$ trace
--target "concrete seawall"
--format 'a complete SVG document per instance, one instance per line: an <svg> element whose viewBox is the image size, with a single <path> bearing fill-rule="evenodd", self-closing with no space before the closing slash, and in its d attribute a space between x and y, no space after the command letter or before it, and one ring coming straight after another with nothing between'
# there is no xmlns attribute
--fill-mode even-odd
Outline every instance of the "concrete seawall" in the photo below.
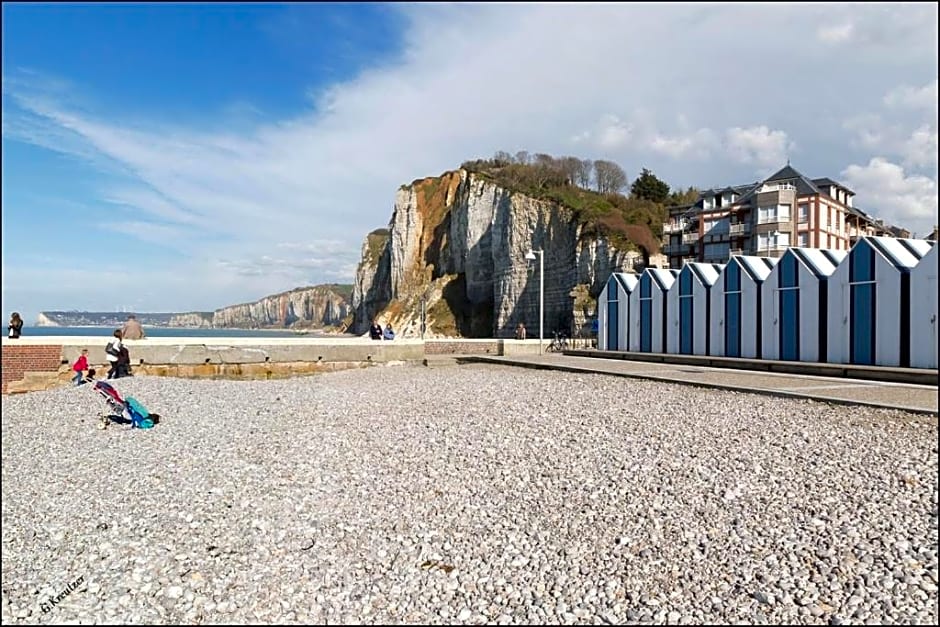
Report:
<svg viewBox="0 0 940 627"><path fill-rule="evenodd" d="M398 339L391 341L375 341L365 338L262 338L152 338L126 341L134 373L195 378L276 378L393 363L420 362L427 355L470 354L501 356L538 354L538 340L521 341L493 339L471 340L447 339L438 340ZM2 340L2 393L33 391L67 383L73 374L69 367L87 347L89 364L102 378L109 368L104 348L110 338L103 336L37 336Z"/></svg>

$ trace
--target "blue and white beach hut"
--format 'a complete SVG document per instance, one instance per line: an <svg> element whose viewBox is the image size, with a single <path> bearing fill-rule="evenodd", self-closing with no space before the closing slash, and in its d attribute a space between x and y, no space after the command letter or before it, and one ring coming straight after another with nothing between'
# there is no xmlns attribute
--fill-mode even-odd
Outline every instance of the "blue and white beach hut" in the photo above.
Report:
<svg viewBox="0 0 940 627"><path fill-rule="evenodd" d="M648 268L639 276L639 283L630 298L631 313L630 320L631 328L630 350L645 352L667 352L667 332L670 323L669 316L670 311L668 294L675 282L679 271L670 269Z"/></svg>
<svg viewBox="0 0 940 627"><path fill-rule="evenodd" d="M911 285L911 331L910 366L917 368L938 368L937 354L938 280L938 247L935 243L911 271L910 281Z"/></svg>
<svg viewBox="0 0 940 627"><path fill-rule="evenodd" d="M670 292L670 311L673 322L667 340L667 352L681 354L708 355L711 349L712 310L711 291L719 279L724 265L707 263L689 262L682 268Z"/></svg>
<svg viewBox="0 0 940 627"><path fill-rule="evenodd" d="M638 284L638 277L631 273L612 273L598 297L598 349L603 350L629 350L629 340L630 296Z"/></svg>
<svg viewBox="0 0 940 627"><path fill-rule="evenodd" d="M768 277L773 267L779 260L775 258L742 255L732 257L725 266L718 282L711 291L712 306L710 355L759 359L762 352L762 311L761 285Z"/></svg>
<svg viewBox="0 0 940 627"><path fill-rule="evenodd" d="M762 359L817 362L826 360L828 339L829 279L839 264L847 255L846 251L808 248L788 248L761 287L762 309Z"/></svg>
<svg viewBox="0 0 940 627"><path fill-rule="evenodd" d="M902 239L886 237L863 237L858 240L830 280L832 289L829 307L829 331L828 362L906 367L911 365L912 320L911 315L912 294L911 272L931 249L930 243L924 240Z"/></svg>

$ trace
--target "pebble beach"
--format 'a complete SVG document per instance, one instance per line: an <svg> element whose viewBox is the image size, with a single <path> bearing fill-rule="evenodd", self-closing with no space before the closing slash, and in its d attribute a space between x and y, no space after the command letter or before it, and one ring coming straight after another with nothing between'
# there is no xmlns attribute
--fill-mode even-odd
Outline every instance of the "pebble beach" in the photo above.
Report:
<svg viewBox="0 0 940 627"><path fill-rule="evenodd" d="M575 624L666 623L937 624L938 614L938 438L936 417L604 376L481 365L441 367L381 366L294 379L263 381L189 380L141 376L115 381L115 387L161 415L161 423L147 431L119 425L96 429L105 404L87 385L4 397L2 415L2 623L302 623Z"/></svg>

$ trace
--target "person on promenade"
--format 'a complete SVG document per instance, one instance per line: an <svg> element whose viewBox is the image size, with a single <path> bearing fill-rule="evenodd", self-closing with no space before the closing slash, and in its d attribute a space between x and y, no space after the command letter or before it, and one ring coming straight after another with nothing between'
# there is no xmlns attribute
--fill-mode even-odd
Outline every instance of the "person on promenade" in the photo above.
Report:
<svg viewBox="0 0 940 627"><path fill-rule="evenodd" d="M80 355L76 360L72 367L74 374L73 381L77 387L85 382L85 378L84 371L88 369L88 363L87 358L88 350L83 348Z"/></svg>
<svg viewBox="0 0 940 627"><path fill-rule="evenodd" d="M145 333L140 323L136 319L135 315L129 314L127 320L121 329L122 333L123 339L134 340L145 339L146 337Z"/></svg>
<svg viewBox="0 0 940 627"><path fill-rule="evenodd" d="M107 374L107 379L119 378L119 360L121 356L121 349L123 348L122 337L122 332L116 329L113 334L115 339L109 342L105 348L106 358L110 365L110 368Z"/></svg>
<svg viewBox="0 0 940 627"><path fill-rule="evenodd" d="M392 327L390 323L388 323L385 328L383 334L383 340L394 340L395 334Z"/></svg>
<svg viewBox="0 0 940 627"><path fill-rule="evenodd" d="M526 340L526 329L523 323L520 322L516 330L515 337L519 340Z"/></svg>
<svg viewBox="0 0 940 627"><path fill-rule="evenodd" d="M373 340L381 340L383 335L383 331L381 326L377 320L373 320L372 324L370 328L370 338Z"/></svg>
<svg viewBox="0 0 940 627"><path fill-rule="evenodd" d="M8 337L15 339L21 336L23 324L23 320L18 312L13 312L8 327Z"/></svg>

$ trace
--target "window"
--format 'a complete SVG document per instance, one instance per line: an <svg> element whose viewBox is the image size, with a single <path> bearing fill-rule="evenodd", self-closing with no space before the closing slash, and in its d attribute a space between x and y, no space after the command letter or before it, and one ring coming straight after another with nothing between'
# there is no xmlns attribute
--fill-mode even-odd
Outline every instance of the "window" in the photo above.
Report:
<svg viewBox="0 0 940 627"><path fill-rule="evenodd" d="M704 257L707 259L712 259L727 260L730 255L730 245L727 243L716 243L712 244L706 244L704 248Z"/></svg>
<svg viewBox="0 0 940 627"><path fill-rule="evenodd" d="M727 234L729 231L729 221L726 217L721 219L709 219L704 221L704 232L710 235Z"/></svg>
<svg viewBox="0 0 940 627"><path fill-rule="evenodd" d="M809 232L802 232L798 234L798 246L803 247L809 247Z"/></svg>
<svg viewBox="0 0 940 627"><path fill-rule="evenodd" d="M758 234L758 255L762 252L779 248L787 248L790 244L789 233L773 232L771 233L762 233Z"/></svg>
<svg viewBox="0 0 940 627"><path fill-rule="evenodd" d="M786 204L782 204L780 205L759 207L759 223L766 223L790 220L790 205Z"/></svg>
<svg viewBox="0 0 940 627"><path fill-rule="evenodd" d="M804 203L798 205L798 219L800 223L804 223L808 222L809 212L809 204Z"/></svg>

